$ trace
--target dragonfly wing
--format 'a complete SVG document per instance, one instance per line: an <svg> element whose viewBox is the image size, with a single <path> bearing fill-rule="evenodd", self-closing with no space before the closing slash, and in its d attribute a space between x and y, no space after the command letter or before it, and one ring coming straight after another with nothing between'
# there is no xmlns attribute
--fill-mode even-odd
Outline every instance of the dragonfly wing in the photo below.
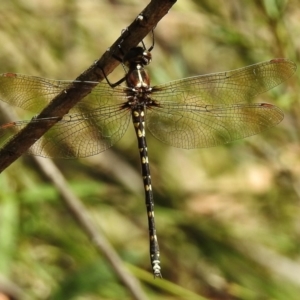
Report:
<svg viewBox="0 0 300 300"><path fill-rule="evenodd" d="M161 107L153 107L147 111L147 119L148 129L156 138L165 143L175 147L188 149L206 147L211 147L231 142L231 141L244 138L261 132L279 123L283 118L283 112L278 108L270 104L262 103L256 104L237 104L229 106L212 106L208 105L203 107L190 105L168 105Z"/></svg>
<svg viewBox="0 0 300 300"><path fill-rule="evenodd" d="M295 63L285 59L273 59L273 60L226 72L197 76L171 82L166 84L153 87L153 99L157 105L150 107L147 112L147 120L149 129L155 137L164 142L173 146L187 149L191 148L210 147L229 142L259 133L279 123L283 118L283 112L273 105L264 103L258 104L251 103L254 96L264 92L278 85L292 76L296 69Z"/></svg>
<svg viewBox="0 0 300 300"><path fill-rule="evenodd" d="M96 154L105 150L118 141L124 134L127 129L130 118L130 113L120 108L122 104L127 101L123 86L113 89L106 83L99 83L87 96L70 110L68 114L48 131L43 138L39 140L29 149L28 153L30 154L48 157L58 157L65 158L84 157ZM20 107L27 110L38 113L56 96L68 88L72 87L72 81L62 81L11 73L0 74L0 99L11 105ZM17 132L26 126L31 121L22 121L2 125L0 128L0 140L2 144L6 142ZM83 84L82 88L90 88L89 84L95 86L95 82L76 82L76 86ZM49 119L35 119L35 122L39 122L42 127L42 122L49 122Z"/></svg>
<svg viewBox="0 0 300 300"><path fill-rule="evenodd" d="M53 98L68 88L72 87L73 81L65 80L55 80L32 76L12 73L6 73L4 74L0 74L0 100L1 100L11 105L16 106L35 113L38 113L51 102ZM78 113L83 109L84 111L97 109L100 107L105 107L109 103L113 105L126 100L123 92L124 88L122 87L117 87L113 89L105 82L101 82L83 99L75 107L70 110L70 113ZM76 81L76 87L82 85L81 89L90 89L90 85L95 86L95 82L80 82Z"/></svg>
<svg viewBox="0 0 300 300"><path fill-rule="evenodd" d="M47 157L66 158L85 157L97 154L107 149L117 142L124 134L128 127L130 119L130 111L122 109L118 106L109 106L87 113L65 115L64 118L51 127L42 138L36 141L27 152L29 154ZM2 144L8 141L15 134L26 126L31 121L21 121L6 124L0 127L0 140ZM35 119L34 122L38 122L42 125L43 122L49 122L49 119Z"/></svg>
<svg viewBox="0 0 300 300"><path fill-rule="evenodd" d="M6 73L0 75L0 99L5 102L11 105L19 107L37 113L41 111L52 99L66 88L72 82L68 81L59 81L47 79L39 77L25 75L12 73Z"/></svg>
<svg viewBox="0 0 300 300"><path fill-rule="evenodd" d="M225 72L217 73L186 78L185 79L173 81L166 84L160 85L153 88L154 99L163 105L166 103L187 104L203 106L208 105L227 105L241 103L251 103L253 98L257 95L271 89L286 80L294 74L296 69L296 64L290 60L284 59L274 59L269 61L264 62L238 69Z"/></svg>

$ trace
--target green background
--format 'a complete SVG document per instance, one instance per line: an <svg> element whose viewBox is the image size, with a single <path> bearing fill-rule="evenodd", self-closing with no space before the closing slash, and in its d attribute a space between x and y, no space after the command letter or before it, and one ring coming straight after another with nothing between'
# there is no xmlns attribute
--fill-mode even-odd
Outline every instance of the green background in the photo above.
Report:
<svg viewBox="0 0 300 300"><path fill-rule="evenodd" d="M279 87L258 97L254 101L274 103L284 111L285 119L276 127L259 135L214 148L190 150L177 149L164 145L148 134L148 147L155 201L156 218L164 281L152 279L148 251L148 231L136 138L132 125L120 142L104 153L85 159L55 161L75 194L81 199L97 227L101 228L128 268L140 282L149 299L300 299L300 154L299 131L300 126L299 83L297 75ZM62 202L59 194L40 169L32 157L23 156L0 175L0 274L17 284L24 292L24 299L132 299L128 289L121 283L108 263L95 249ZM287 57L299 65L300 33L300 1L267 0L263 1L213 0L201 1L179 0L156 28L153 61L148 69L154 85L189 76L233 69L278 57ZM45 1L29 0L1 2L0 19L0 73L13 72L56 79L74 79L106 51L145 6L148 1ZM110 77L113 82L124 75L120 66ZM20 119L26 118L26 114L20 110ZM144 42L151 45L151 36Z"/></svg>

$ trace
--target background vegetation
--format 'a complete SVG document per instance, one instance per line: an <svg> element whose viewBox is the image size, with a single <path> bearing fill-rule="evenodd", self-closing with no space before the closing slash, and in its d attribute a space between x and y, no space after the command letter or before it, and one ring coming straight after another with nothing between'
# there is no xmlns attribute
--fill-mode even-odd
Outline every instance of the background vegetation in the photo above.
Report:
<svg viewBox="0 0 300 300"><path fill-rule="evenodd" d="M91 158L74 160L56 160L57 164L75 194L79 196L96 224L105 234L131 272L140 280L144 291L149 299L286 299L300 299L300 154L299 131L300 126L299 83L297 74L285 84L257 98L256 101L274 103L285 112L285 119L280 125L262 134L219 147L207 149L185 150L168 147L148 134L148 144L155 198L158 235L160 241L164 281L153 280L149 265L147 221L144 204L138 152L134 132L131 125L123 139L110 150ZM99 255L61 200L61 196L32 158L23 156L0 175L0 274L20 287L24 294L23 299L86 299L132 299L127 287L122 284L103 256ZM189 76L233 69L277 57L287 57L299 65L300 33L300 6L297 0L240 1L180 0L158 25L155 31L156 44L153 52L153 61L148 70L152 77L152 85ZM0 13L0 73L15 72L57 79L73 79L101 56L144 7L148 1L91 1L66 0L62 1L15 0L2 2ZM123 75L121 67L111 76L113 81Z"/></svg>

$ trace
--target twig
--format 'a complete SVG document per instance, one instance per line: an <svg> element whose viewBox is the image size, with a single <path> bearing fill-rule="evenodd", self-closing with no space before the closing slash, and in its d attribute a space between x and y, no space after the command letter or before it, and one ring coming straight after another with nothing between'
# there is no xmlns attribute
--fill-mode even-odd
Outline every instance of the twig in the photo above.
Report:
<svg viewBox="0 0 300 300"><path fill-rule="evenodd" d="M39 123L33 121L30 123L7 143L0 151L0 173L25 152L31 146L62 117L75 105L91 91L99 82L103 80L102 68L107 75L120 63L113 57L113 53L117 53L118 47L121 43L124 54L131 48L137 45L156 25L174 4L177 0L152 0L148 6L143 11L140 15L143 18L136 18L130 26L123 33L106 53L89 68L78 77L77 76L76 81L91 81L96 82L94 86L88 85L91 88L82 87L82 84L71 83L69 88L62 90L36 118L49 118L54 117L52 121L44 122L42 127Z"/></svg>

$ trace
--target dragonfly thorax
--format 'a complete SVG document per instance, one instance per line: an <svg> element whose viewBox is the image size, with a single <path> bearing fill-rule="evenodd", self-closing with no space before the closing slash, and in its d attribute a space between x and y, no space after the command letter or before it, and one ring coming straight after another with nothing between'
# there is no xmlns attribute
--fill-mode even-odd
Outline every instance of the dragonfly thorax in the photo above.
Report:
<svg viewBox="0 0 300 300"><path fill-rule="evenodd" d="M129 70L126 76L126 82L128 87L133 88L138 92L142 92L149 89L150 85L150 79L148 74L142 65L138 64L133 67L135 68L129 69Z"/></svg>

